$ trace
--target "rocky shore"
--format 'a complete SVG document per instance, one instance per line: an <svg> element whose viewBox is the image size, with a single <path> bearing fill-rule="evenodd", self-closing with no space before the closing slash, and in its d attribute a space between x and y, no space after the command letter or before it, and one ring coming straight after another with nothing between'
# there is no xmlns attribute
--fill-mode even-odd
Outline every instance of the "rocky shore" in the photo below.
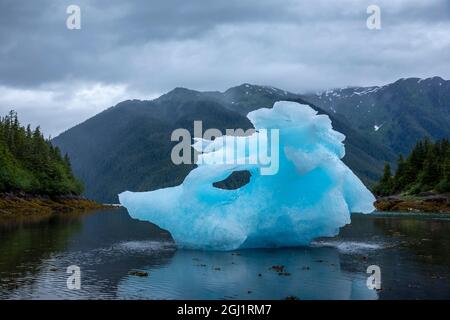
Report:
<svg viewBox="0 0 450 320"><path fill-rule="evenodd" d="M396 195L378 198L374 204L378 211L416 212L450 213L450 194L423 193L416 196L406 196Z"/></svg>
<svg viewBox="0 0 450 320"><path fill-rule="evenodd" d="M62 196L54 196L54 197L38 195L32 195L20 193L0 193L0 219L4 218L29 217L39 217L62 213L82 212L90 210L95 210L111 208L112 206L100 204L94 201L77 196L68 195Z"/></svg>

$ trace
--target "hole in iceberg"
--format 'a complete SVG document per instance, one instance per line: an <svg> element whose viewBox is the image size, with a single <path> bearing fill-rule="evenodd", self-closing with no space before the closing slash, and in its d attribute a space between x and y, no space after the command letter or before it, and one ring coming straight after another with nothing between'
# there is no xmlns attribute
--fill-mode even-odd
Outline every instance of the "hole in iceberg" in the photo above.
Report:
<svg viewBox="0 0 450 320"><path fill-rule="evenodd" d="M213 187L226 190L235 190L240 188L244 186L250 182L251 173L247 170L244 170L240 171L234 171L225 179L221 181L215 182L213 183Z"/></svg>

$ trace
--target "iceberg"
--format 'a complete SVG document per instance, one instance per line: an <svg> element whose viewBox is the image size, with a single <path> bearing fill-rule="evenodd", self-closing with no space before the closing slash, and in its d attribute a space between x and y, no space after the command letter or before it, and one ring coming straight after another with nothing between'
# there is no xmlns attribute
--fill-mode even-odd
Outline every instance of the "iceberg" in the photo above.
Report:
<svg viewBox="0 0 450 320"><path fill-rule="evenodd" d="M201 151L197 161L198 166L189 173L181 185L148 192L124 192L118 195L120 202L134 219L149 221L170 232L177 245L182 248L214 250L231 250L249 248L264 248L308 245L314 238L338 235L340 228L351 222L350 212L369 213L373 211L375 198L359 179L341 160L345 156L344 135L334 130L328 115L320 114L309 106L287 101L279 101L271 108L263 108L250 112L247 116L256 129L250 136L223 136L210 141L198 138L192 147ZM264 174L265 164L254 161L258 156L258 149L250 146L269 140L268 132L275 129L280 134L277 143L278 166L276 174ZM235 171L247 171L251 174L248 183L234 190L219 189L213 183L226 179ZM239 144L247 146L245 153L237 152L235 163L217 161L236 149Z"/></svg>

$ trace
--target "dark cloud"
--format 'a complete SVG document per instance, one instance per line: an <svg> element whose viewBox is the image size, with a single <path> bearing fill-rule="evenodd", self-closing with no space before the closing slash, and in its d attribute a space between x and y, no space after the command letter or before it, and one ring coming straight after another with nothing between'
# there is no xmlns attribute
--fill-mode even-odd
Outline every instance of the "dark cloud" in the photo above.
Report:
<svg viewBox="0 0 450 320"><path fill-rule="evenodd" d="M389 82L401 77L438 75L449 79L450 69L446 57L450 56L450 2L443 0L362 1L358 0L331 1L325 0L232 0L214 1L196 0L134 1L42 0L38 1L12 0L0 0L0 92L0 112L4 113L11 105L26 112L25 119L33 123L41 122L47 132L53 134L125 98L139 98L152 97L179 85L201 90L223 90L230 86L246 82L273 85L297 92L349 85L371 85ZM371 3L380 5L382 14L382 30L374 31L366 29L366 8ZM80 5L82 12L82 30L71 31L66 28L66 7L71 4Z"/></svg>

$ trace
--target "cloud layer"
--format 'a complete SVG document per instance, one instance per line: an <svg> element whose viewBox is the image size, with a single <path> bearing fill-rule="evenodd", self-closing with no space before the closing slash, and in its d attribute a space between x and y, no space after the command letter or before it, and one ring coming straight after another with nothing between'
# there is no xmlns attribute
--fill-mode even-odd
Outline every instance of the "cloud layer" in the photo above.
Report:
<svg viewBox="0 0 450 320"><path fill-rule="evenodd" d="M80 0L70 1L49 1L1 0L0 8L0 113L4 114L13 106L25 122L42 125L44 132L54 135L110 106L128 98L152 98L177 86L201 90L222 90L245 82L271 85L298 92L351 85L370 85L387 83L402 77L416 76L425 77L438 75L449 79L450 67L447 61L450 54L450 3L445 0L358 1L292 0L234 0L206 1L202 0L128 1L113 0L108 2ZM81 7L81 30L67 30L66 25L66 7L75 3ZM366 28L367 8L372 3L381 7L382 30L370 30Z"/></svg>

